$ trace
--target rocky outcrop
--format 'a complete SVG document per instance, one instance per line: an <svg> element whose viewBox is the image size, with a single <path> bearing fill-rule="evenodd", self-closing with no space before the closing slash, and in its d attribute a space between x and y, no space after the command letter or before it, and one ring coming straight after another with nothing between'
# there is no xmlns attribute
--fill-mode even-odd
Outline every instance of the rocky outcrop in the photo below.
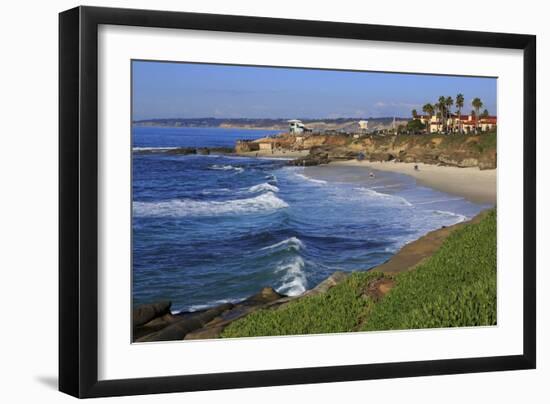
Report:
<svg viewBox="0 0 550 404"><path fill-rule="evenodd" d="M304 295L308 296L320 294L325 293L330 289L343 281L347 278L349 274L341 271L337 271L331 275L311 290L305 292Z"/></svg>
<svg viewBox="0 0 550 404"><path fill-rule="evenodd" d="M156 318L164 315L169 312L171 306L171 302L166 301L156 303L138 306L133 309L133 313L132 320L134 326L141 326L147 323Z"/></svg>
<svg viewBox="0 0 550 404"><path fill-rule="evenodd" d="M309 148L309 154L288 164L294 165L309 166L323 164L333 161L360 158L370 161L390 161L444 165L460 167L478 167L482 169L496 169L496 142L486 142L487 136L497 136L493 134L467 135L458 135L422 135L376 136L367 135L357 138L339 135L311 135L307 137L300 143L300 147ZM291 145L290 148L295 148L299 145Z"/></svg>
<svg viewBox="0 0 550 404"><path fill-rule="evenodd" d="M336 272L315 287L298 296L287 296L280 294L270 287L265 287L257 293L238 303L226 303L202 311L173 314L169 312L170 302L165 302L149 305L140 306L134 310L136 322L133 323L133 341L138 342L151 342L158 341L202 339L211 338L218 338L226 327L234 321L246 316L260 309L273 309L305 297L327 292L331 288L345 279L348 275L343 272Z"/></svg>
<svg viewBox="0 0 550 404"><path fill-rule="evenodd" d="M196 148L182 147L183 148L170 149L166 150L165 154L176 155L183 155L196 154L197 152Z"/></svg>
<svg viewBox="0 0 550 404"><path fill-rule="evenodd" d="M235 151L237 154L242 153L257 151L259 151L259 147L260 147L258 142L248 141L237 141L235 147Z"/></svg>
<svg viewBox="0 0 550 404"><path fill-rule="evenodd" d="M168 322L167 326L155 332L140 337L135 340L138 342L167 341L174 340L182 340L188 333L201 328L209 322L224 312L233 308L233 304L227 303L213 308L190 315L174 316Z"/></svg>
<svg viewBox="0 0 550 404"><path fill-rule="evenodd" d="M309 154L306 156L289 162L289 165L304 166L311 166L323 164L327 164L331 161L345 160L349 160L357 157L357 152L348 149L348 148L341 146L336 146L325 145L321 146L316 146L311 148Z"/></svg>
<svg viewBox="0 0 550 404"><path fill-rule="evenodd" d="M188 147L177 147L179 148L153 149L155 148L147 149L148 148L134 150L134 154L155 154L182 155L192 155L197 154L201 155L218 154L235 154L235 149L228 147L202 147L198 148Z"/></svg>

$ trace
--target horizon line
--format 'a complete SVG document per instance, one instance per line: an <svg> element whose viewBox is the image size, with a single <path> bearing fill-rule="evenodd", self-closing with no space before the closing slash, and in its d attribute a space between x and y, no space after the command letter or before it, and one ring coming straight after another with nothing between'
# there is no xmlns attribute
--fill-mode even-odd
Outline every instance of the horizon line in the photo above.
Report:
<svg viewBox="0 0 550 404"><path fill-rule="evenodd" d="M383 116L357 117L346 117L346 116L331 118L327 117L305 118L295 117L291 118L287 117L269 118L265 117L261 118L239 117L207 117L209 116L201 117L193 117L183 118L179 117L177 118L173 117L167 118L152 118L136 119L131 122L138 122L158 120L199 120L203 119L222 120L288 120L292 119L305 120L337 120L341 119L356 120L381 119L385 118L408 119L414 119L411 117L406 117L395 115L385 115Z"/></svg>

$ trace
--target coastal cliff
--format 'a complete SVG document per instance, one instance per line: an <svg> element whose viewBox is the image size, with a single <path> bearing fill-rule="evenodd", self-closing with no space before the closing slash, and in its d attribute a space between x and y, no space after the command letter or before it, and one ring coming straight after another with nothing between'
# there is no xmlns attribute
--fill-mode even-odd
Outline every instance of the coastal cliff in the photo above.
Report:
<svg viewBox="0 0 550 404"><path fill-rule="evenodd" d="M345 160L360 158L370 161L387 161L434 164L461 167L477 167L482 170L496 168L497 157L496 148L496 132L473 135L410 135L388 136L364 135L360 136L312 134L304 136L300 135L283 134L275 137L265 138L252 141L243 141L237 142L235 150L238 154L264 151L266 155L301 150L309 150L309 154L304 157L294 160L289 164L307 166L325 164L332 161Z"/></svg>

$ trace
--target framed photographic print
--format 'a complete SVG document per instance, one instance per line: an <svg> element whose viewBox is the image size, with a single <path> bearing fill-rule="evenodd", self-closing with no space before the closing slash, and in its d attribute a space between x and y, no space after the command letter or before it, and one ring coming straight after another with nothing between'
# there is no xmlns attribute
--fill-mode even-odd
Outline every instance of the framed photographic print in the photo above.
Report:
<svg viewBox="0 0 550 404"><path fill-rule="evenodd" d="M535 368L535 63L535 36L207 14L80 7L60 13L60 390L78 398L523 369Z"/></svg>

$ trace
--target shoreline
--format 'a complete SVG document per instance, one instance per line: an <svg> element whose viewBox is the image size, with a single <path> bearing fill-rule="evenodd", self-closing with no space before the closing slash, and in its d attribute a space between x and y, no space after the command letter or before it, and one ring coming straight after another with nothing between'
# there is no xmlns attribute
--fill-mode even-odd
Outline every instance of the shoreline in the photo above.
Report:
<svg viewBox="0 0 550 404"><path fill-rule="evenodd" d="M403 272L409 272L436 253L451 233L469 224L477 223L487 213L486 208L472 219L431 231L404 245L386 261L369 269L349 272L335 272L316 286L297 296L287 296L279 293L268 285L255 294L241 301L210 306L197 311L171 312L171 302L160 302L134 307L132 339L136 342L148 342L220 338L226 328L235 322L261 310L271 310L291 304L308 296L325 294L329 289L342 283L352 274L358 272L381 272L385 276L368 284L368 293L372 294L377 302L396 285L392 277ZM332 162L323 166L328 168L336 166L358 167L407 175L414 178L420 184L447 193L457 195L476 203L496 205L496 170L480 170L476 168L464 168L413 163L377 162L348 160ZM309 150L289 151L276 150L234 153L232 156L266 158L285 158L291 160L309 155ZM419 166L419 171L415 171L414 165ZM364 177L368 176L367 170Z"/></svg>
<svg viewBox="0 0 550 404"><path fill-rule="evenodd" d="M134 342L149 342L205 339L220 338L225 328L234 322L260 310L272 310L292 303L307 297L325 294L334 287L344 282L353 273L383 273L386 278L374 282L369 290L378 300L387 294L396 284L392 277L404 272L412 271L436 253L452 233L471 224L478 224L491 210L486 208L470 220L465 221L431 231L406 244L386 261L366 270L346 272L337 271L326 278L314 287L296 296L289 296L280 294L270 287L264 287L257 293L239 302L216 305L192 312L171 312L171 301L166 301L143 305L133 308L133 329L132 333Z"/></svg>
<svg viewBox="0 0 550 404"><path fill-rule="evenodd" d="M362 167L368 169L391 172L408 175L416 179L419 184L450 194L462 197L475 203L496 205L497 187L496 177L497 169L487 170L481 170L476 167L468 167L464 168L448 166L441 166L422 163L386 162L373 162L365 161L349 160L347 161L340 161L330 162L328 166L345 166ZM413 169L416 164L420 170L417 171Z"/></svg>

